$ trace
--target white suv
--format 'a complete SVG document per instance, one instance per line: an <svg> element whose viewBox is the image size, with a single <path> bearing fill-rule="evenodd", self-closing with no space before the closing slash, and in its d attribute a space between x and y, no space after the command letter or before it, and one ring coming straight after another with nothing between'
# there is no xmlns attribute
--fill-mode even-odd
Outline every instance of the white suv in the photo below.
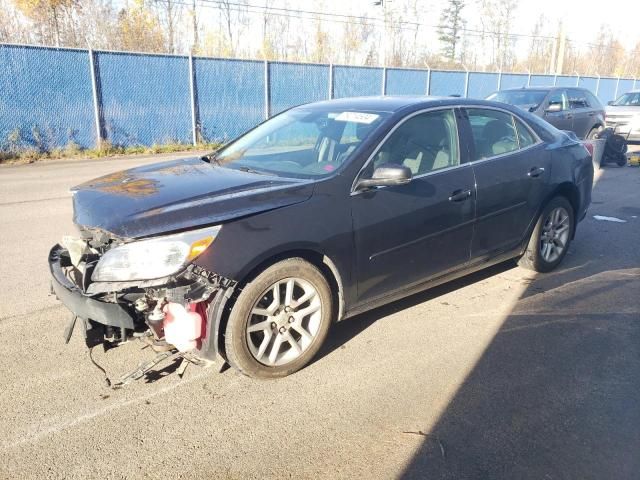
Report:
<svg viewBox="0 0 640 480"><path fill-rule="evenodd" d="M606 109L606 127L611 128L615 128L616 132L624 136L628 136L628 142L640 142L640 90L634 90L624 94L614 101L610 101Z"/></svg>

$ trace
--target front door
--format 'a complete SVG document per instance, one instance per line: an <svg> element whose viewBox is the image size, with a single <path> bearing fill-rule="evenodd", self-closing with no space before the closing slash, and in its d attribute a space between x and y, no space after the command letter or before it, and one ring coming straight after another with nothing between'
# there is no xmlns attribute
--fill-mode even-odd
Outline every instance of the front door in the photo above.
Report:
<svg viewBox="0 0 640 480"><path fill-rule="evenodd" d="M569 109L569 105L566 90L555 90L549 97L547 104L547 108L552 105L559 106L560 110L552 112L546 111L545 107L544 119L558 129L572 131L573 127L573 114Z"/></svg>
<svg viewBox="0 0 640 480"><path fill-rule="evenodd" d="M477 193L476 220L470 256L475 259L491 257L518 247L523 241L533 221L542 202L549 173L549 153L545 150L544 145L524 123L508 112L494 109L466 109L472 136L469 148L472 152Z"/></svg>
<svg viewBox="0 0 640 480"><path fill-rule="evenodd" d="M351 204L356 250L355 262L358 279L358 301L365 302L421 282L456 268L468 262L473 226L475 203L474 180L472 166L461 163L456 117L452 108L415 114L406 119L382 144L360 174L360 178L370 178L376 167L387 163L404 165L411 169L413 177L409 184L352 192Z"/></svg>

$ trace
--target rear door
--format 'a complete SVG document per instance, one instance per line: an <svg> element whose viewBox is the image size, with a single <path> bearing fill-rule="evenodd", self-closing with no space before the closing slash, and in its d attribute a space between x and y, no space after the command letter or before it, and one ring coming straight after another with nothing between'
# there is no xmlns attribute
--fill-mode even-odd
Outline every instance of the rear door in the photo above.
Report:
<svg viewBox="0 0 640 480"><path fill-rule="evenodd" d="M590 106L585 92L581 89L570 89L567 90L570 111L573 117L573 125L572 129L578 137L585 138L593 126L593 111Z"/></svg>
<svg viewBox="0 0 640 480"><path fill-rule="evenodd" d="M352 192L351 206L356 252L355 260L358 282L358 301L363 303L416 284L455 269L468 262L469 258L475 208L474 179L472 167L461 158L455 110L448 108L414 114L404 119L382 143L360 174L358 178L371 178L374 168L383 164L401 164L411 169L413 177L409 184Z"/></svg>
<svg viewBox="0 0 640 480"><path fill-rule="evenodd" d="M491 108L467 108L466 115L471 132L469 149L471 153L476 182L476 220L471 249L471 259L487 258L512 250L522 243L544 197L545 187L549 174L549 154L545 149L545 145L524 122L509 112Z"/></svg>

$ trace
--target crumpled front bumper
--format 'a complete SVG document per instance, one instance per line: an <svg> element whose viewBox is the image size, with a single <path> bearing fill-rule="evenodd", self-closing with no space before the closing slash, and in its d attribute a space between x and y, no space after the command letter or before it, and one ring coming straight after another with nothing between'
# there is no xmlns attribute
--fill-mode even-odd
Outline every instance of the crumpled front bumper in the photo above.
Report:
<svg viewBox="0 0 640 480"><path fill-rule="evenodd" d="M206 302L207 306L205 331L195 353L198 357L212 361L217 360L221 348L220 331L221 320L228 301L232 296L236 286L236 282L194 265L190 265L181 273L171 277L150 281L128 282L91 282L84 279L74 282L65 274L65 270L72 265L66 249L60 245L54 245L49 254L48 261L51 274L51 287L56 296L72 313L72 318L79 318L84 322L86 344L90 347L104 342L105 327L112 327L122 332L121 338L126 339L126 331L145 331L148 327L144 313L136 311L134 304L135 300L151 292L161 295L168 301L175 301L180 303L199 302ZM68 342L76 320L72 320L65 336Z"/></svg>
<svg viewBox="0 0 640 480"><path fill-rule="evenodd" d="M64 275L62 261L62 255L65 249L59 245L55 245L50 252L48 260L51 276L51 287L58 299L76 316L86 321L92 320L101 324L119 328L134 329L135 315L122 304L102 301L85 294L81 289Z"/></svg>

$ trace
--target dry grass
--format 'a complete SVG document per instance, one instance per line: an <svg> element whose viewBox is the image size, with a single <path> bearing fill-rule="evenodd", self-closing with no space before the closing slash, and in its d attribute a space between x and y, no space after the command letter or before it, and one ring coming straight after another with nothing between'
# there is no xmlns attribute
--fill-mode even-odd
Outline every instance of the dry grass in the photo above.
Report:
<svg viewBox="0 0 640 480"><path fill-rule="evenodd" d="M172 143L153 145L149 147L145 146L115 146L107 142L103 142L100 148L90 149L84 149L74 142L72 142L61 148L56 148L49 151L41 151L35 148L29 148L18 151L0 151L0 163L11 164L16 164L33 163L37 161L50 159L93 158L100 158L116 156L143 154L155 154L185 152L196 150L215 150L221 145L217 143L201 143L196 145L179 143Z"/></svg>

